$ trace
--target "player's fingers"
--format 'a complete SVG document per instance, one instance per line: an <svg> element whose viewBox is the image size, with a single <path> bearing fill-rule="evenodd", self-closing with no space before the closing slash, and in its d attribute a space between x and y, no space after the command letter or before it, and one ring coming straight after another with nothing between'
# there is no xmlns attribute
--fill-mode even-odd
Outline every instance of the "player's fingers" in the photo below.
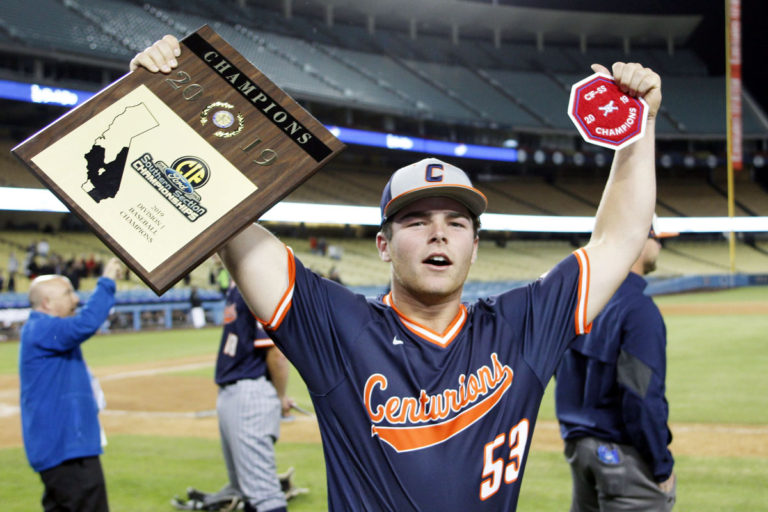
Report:
<svg viewBox="0 0 768 512"><path fill-rule="evenodd" d="M133 66L137 67L141 66L152 72L157 72L162 71L166 73L170 72L170 68L164 61L161 55L154 46L149 48L148 48L135 57L131 64L134 70Z"/></svg>
<svg viewBox="0 0 768 512"><path fill-rule="evenodd" d="M614 65L614 78L621 91L634 97L637 97L637 86L641 77L642 66L636 63L616 63L620 66Z"/></svg>
<svg viewBox="0 0 768 512"><path fill-rule="evenodd" d="M644 98L649 107L649 116L654 117L659 109L662 101L661 84L661 80L658 74L646 68L646 72L638 87L638 95L643 98Z"/></svg>
<svg viewBox="0 0 768 512"><path fill-rule="evenodd" d="M650 71L648 68L646 68L639 64L634 67L632 76L628 85L631 93L635 96L642 96L641 85L648 75Z"/></svg>
<svg viewBox="0 0 768 512"><path fill-rule="evenodd" d="M148 54L153 61L160 69L164 73L169 73L173 67L177 64L174 56L173 55L173 51L169 44L163 40L155 42L151 48L147 50Z"/></svg>
<svg viewBox="0 0 768 512"><path fill-rule="evenodd" d="M174 36L167 35L153 45L156 49L165 63L171 68L176 67L177 63L176 58L180 52L178 42Z"/></svg>
<svg viewBox="0 0 768 512"><path fill-rule="evenodd" d="M130 61L130 71L134 71L140 67L143 67L148 70L152 72L158 72L159 68L150 57L146 54L146 50L138 54Z"/></svg>
<svg viewBox="0 0 768 512"><path fill-rule="evenodd" d="M171 49L174 56L177 57L179 56L181 52L180 48L180 44L177 38L173 35L167 34L161 39L169 45Z"/></svg>
<svg viewBox="0 0 768 512"><path fill-rule="evenodd" d="M591 68L594 72L599 73L605 74L610 76L611 72L604 66L600 64L595 63L591 65Z"/></svg>
<svg viewBox="0 0 768 512"><path fill-rule="evenodd" d="M661 80L659 75L648 68L644 68L640 81L636 88L638 95L643 96L647 94L653 89L661 89Z"/></svg>
<svg viewBox="0 0 768 512"><path fill-rule="evenodd" d="M626 63L621 62L616 62L612 64L611 73L615 80L618 85Z"/></svg>
<svg viewBox="0 0 768 512"><path fill-rule="evenodd" d="M164 73L169 73L177 64L174 54L174 45L163 39L157 41L141 53L137 54L131 62L131 70L136 69L136 67L141 66L152 72L162 71Z"/></svg>

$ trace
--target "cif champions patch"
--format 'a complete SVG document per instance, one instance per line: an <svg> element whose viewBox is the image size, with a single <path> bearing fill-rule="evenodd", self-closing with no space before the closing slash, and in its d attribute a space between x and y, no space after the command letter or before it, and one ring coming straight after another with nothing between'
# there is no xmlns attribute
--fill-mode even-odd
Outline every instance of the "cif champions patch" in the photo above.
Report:
<svg viewBox="0 0 768 512"><path fill-rule="evenodd" d="M206 213L207 209L201 205L201 196L195 191L206 184L210 177L210 168L202 159L192 156L185 156L177 159L169 166L160 160L155 160L151 154L145 153L131 163L131 167L141 176L177 210L191 222L195 221Z"/></svg>

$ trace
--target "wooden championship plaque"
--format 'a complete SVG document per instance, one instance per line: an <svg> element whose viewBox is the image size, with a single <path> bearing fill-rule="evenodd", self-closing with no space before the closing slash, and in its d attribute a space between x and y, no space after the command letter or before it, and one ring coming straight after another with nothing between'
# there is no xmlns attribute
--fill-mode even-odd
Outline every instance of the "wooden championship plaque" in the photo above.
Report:
<svg viewBox="0 0 768 512"><path fill-rule="evenodd" d="M35 175L159 296L226 242L312 175L345 147L321 124L206 25L183 40L177 68L170 75L149 72L142 68L131 72L14 148L12 152L31 168Z"/></svg>

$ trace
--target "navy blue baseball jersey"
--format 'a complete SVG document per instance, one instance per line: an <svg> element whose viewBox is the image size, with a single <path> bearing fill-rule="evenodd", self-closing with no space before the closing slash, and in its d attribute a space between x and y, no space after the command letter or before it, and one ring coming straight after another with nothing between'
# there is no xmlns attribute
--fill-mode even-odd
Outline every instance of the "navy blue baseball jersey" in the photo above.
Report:
<svg viewBox="0 0 768 512"><path fill-rule="evenodd" d="M379 511L509 511L515 509L540 399L561 355L577 334L589 330L585 322L589 268L585 251L578 250L533 284L461 307L452 323L440 334L402 316L388 295L371 301L309 271L289 252L289 287L266 327L307 383L320 424L326 462L330 510Z"/></svg>
<svg viewBox="0 0 768 512"><path fill-rule="evenodd" d="M227 293L223 319L224 325L217 359L215 375L215 382L219 385L229 384L241 379L255 379L267 374L267 368L264 351L259 349L271 347L274 343L261 326L249 309L237 287L231 286Z"/></svg>
<svg viewBox="0 0 768 512"><path fill-rule="evenodd" d="M661 313L651 298L643 293L647 283L640 275L630 272L604 309L595 320L592 332L587 336L582 337L567 350L557 370L556 408L563 439L574 439L589 436L635 447L649 466L656 480L660 483L670 477L675 461L668 447L673 438L667 424L669 413L668 403L665 396L666 356L666 328Z"/></svg>

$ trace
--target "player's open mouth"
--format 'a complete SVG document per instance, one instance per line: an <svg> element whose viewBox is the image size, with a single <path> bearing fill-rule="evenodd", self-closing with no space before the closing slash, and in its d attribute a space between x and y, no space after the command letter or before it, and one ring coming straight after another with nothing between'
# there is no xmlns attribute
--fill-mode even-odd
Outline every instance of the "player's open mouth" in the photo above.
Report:
<svg viewBox="0 0 768 512"><path fill-rule="evenodd" d="M447 266L451 265L451 261L447 257L443 255L432 255L422 261L424 263L436 266Z"/></svg>

